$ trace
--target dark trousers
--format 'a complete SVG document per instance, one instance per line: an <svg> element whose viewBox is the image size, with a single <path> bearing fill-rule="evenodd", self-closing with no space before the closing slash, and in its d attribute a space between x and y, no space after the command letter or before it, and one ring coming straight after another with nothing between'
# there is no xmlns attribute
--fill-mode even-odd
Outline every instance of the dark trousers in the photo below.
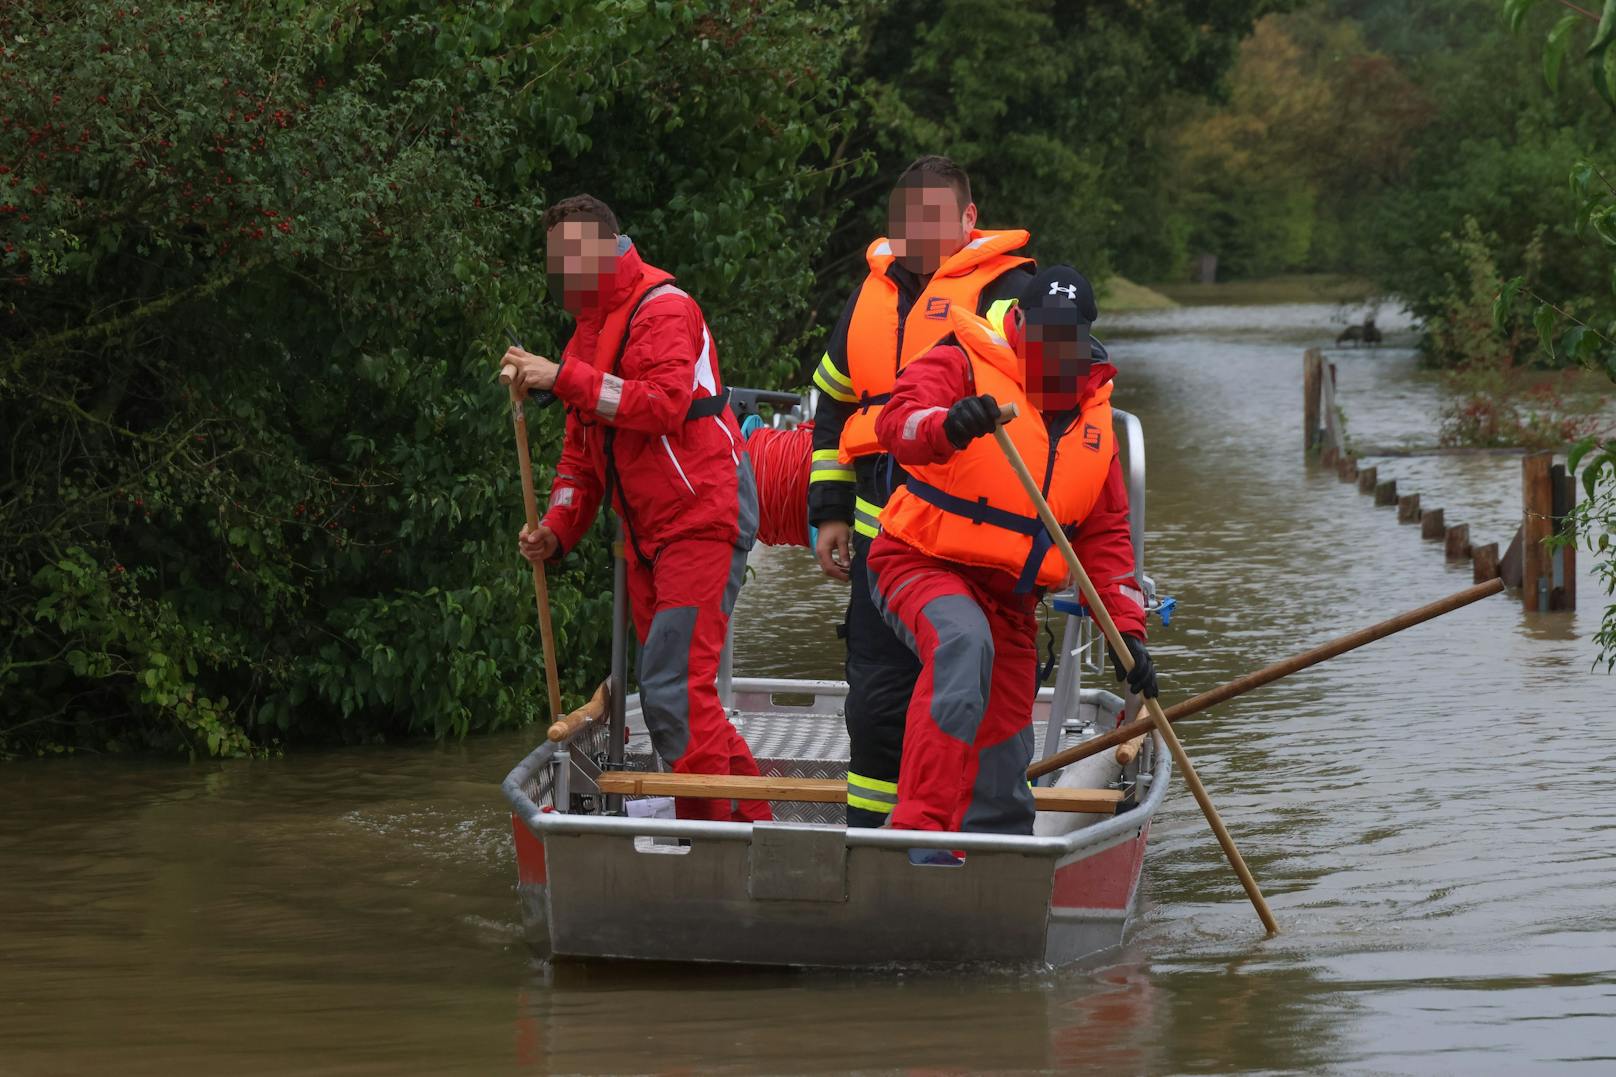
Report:
<svg viewBox="0 0 1616 1077"><path fill-rule="evenodd" d="M851 591L846 622L847 656L845 670L849 687L845 716L850 742L847 824L854 827L879 827L885 823L897 802L898 777L908 705L922 667L919 660L882 617L872 599L866 565L871 539L854 534Z"/></svg>

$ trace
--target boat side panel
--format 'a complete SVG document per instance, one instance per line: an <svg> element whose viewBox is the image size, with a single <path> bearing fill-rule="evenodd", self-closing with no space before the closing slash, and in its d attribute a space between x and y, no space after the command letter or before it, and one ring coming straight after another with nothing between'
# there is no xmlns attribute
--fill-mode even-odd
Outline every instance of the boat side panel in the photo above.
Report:
<svg viewBox="0 0 1616 1077"><path fill-rule="evenodd" d="M962 867L913 867L902 849L846 848L846 891L814 890L816 899L756 899L751 896L752 846L745 842L695 841L683 849L615 836L551 834L546 840L551 880L549 927L555 953L563 956L757 964L862 966L898 962L1041 961L1045 955L1047 911L1054 859L1010 853L971 853Z"/></svg>

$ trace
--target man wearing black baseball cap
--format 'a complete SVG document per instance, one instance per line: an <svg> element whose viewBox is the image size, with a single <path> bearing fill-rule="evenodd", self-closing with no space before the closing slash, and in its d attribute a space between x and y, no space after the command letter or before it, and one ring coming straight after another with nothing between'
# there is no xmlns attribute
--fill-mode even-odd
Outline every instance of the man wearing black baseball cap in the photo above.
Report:
<svg viewBox="0 0 1616 1077"><path fill-rule="evenodd" d="M1144 640L1143 596L1135 586L1126 489L1117 455L1109 400L1115 371L1090 336L1097 310L1090 282L1069 265L1041 270L1023 290L999 334L987 321L956 307L950 314L952 334L902 371L876 427L880 442L911 477L884 509L867 567L876 608L921 659L922 671L908 709L893 828L1031 833L1036 809L1024 774L1033 750L1031 719L1037 688L1034 607L1044 588L1066 584L1066 568L999 447L981 439L998 426L1003 404L1018 405L1005 429L1043 486L1049 505L1065 527L1135 659L1128 687L1151 697L1156 694L1155 674ZM916 849L917 863L949 862L951 854Z"/></svg>

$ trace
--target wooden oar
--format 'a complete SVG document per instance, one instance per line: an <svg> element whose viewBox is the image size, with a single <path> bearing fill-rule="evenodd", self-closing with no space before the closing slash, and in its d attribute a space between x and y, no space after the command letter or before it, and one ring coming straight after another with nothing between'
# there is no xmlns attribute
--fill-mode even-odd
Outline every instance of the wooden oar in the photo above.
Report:
<svg viewBox="0 0 1616 1077"><path fill-rule="evenodd" d="M508 364L501 369L500 382L508 387L524 499L527 527L531 530L538 528L539 518L533 481L527 428L522 396L514 383L516 368ZM548 598L546 577L543 565L533 564L532 570L542 643L551 719L562 714L552 622Z"/></svg>
<svg viewBox="0 0 1616 1077"><path fill-rule="evenodd" d="M1445 598L1336 639L1174 705L1164 712L1168 722L1175 722L1258 687L1413 626L1453 611L1504 590L1503 580L1496 578L1457 592ZM1115 745L1129 743L1149 731L1153 724L1149 718L1133 721L1034 763L1028 770L1028 779L1035 779Z"/></svg>
<svg viewBox="0 0 1616 1077"><path fill-rule="evenodd" d="M558 742L566 740L584 728L588 723L603 721L611 704L610 680L602 682L592 696L585 704L554 723L549 727L547 735L550 741Z"/></svg>
<svg viewBox="0 0 1616 1077"><path fill-rule="evenodd" d="M1058 521L1053 514L1036 481L1003 425L1018 414L1013 404L1003 408L994 436L1012 466L1052 540L1061 553L1112 649L1127 671L1133 666L1131 654ZM1168 748L1263 924L1270 935L1277 934L1279 929L1255 880L1217 812L1157 700L1149 697L1144 702L1152 721Z"/></svg>

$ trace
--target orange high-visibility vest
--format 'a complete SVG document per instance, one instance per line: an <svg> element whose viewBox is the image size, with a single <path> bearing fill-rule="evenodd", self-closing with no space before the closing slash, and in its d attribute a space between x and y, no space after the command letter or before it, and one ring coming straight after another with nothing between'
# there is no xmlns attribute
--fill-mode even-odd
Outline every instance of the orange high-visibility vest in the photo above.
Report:
<svg viewBox="0 0 1616 1077"><path fill-rule="evenodd" d="M1061 584L1068 571L1015 472L993 436L977 438L945 463L907 467L909 478L893 495L879 518L883 532L929 555L954 562L1003 570L1016 577L1018 592ZM1070 538L1101 497L1116 450L1110 403L1112 383L1108 380L1085 398L1066 425L1052 430L1028 401L1017 357L1004 338L981 318L957 308L951 315L950 327L972 366L976 394L990 394L999 404L1016 403L1019 414L1004 427L1036 478L1040 478L1046 500Z"/></svg>
<svg viewBox="0 0 1616 1077"><path fill-rule="evenodd" d="M862 286L849 327L847 341L848 373L859 409L843 424L838 456L843 464L882 450L875 435L875 420L890 394L897 373L912 360L926 352L951 331L949 317L956 308L974 315L983 289L1014 266L1033 263L1031 258L1009 254L1030 241L1026 230L973 231L966 245L944 262L934 274L901 325L897 317L898 286L887 274L895 259L888 239L875 240L865 253L870 272Z"/></svg>

